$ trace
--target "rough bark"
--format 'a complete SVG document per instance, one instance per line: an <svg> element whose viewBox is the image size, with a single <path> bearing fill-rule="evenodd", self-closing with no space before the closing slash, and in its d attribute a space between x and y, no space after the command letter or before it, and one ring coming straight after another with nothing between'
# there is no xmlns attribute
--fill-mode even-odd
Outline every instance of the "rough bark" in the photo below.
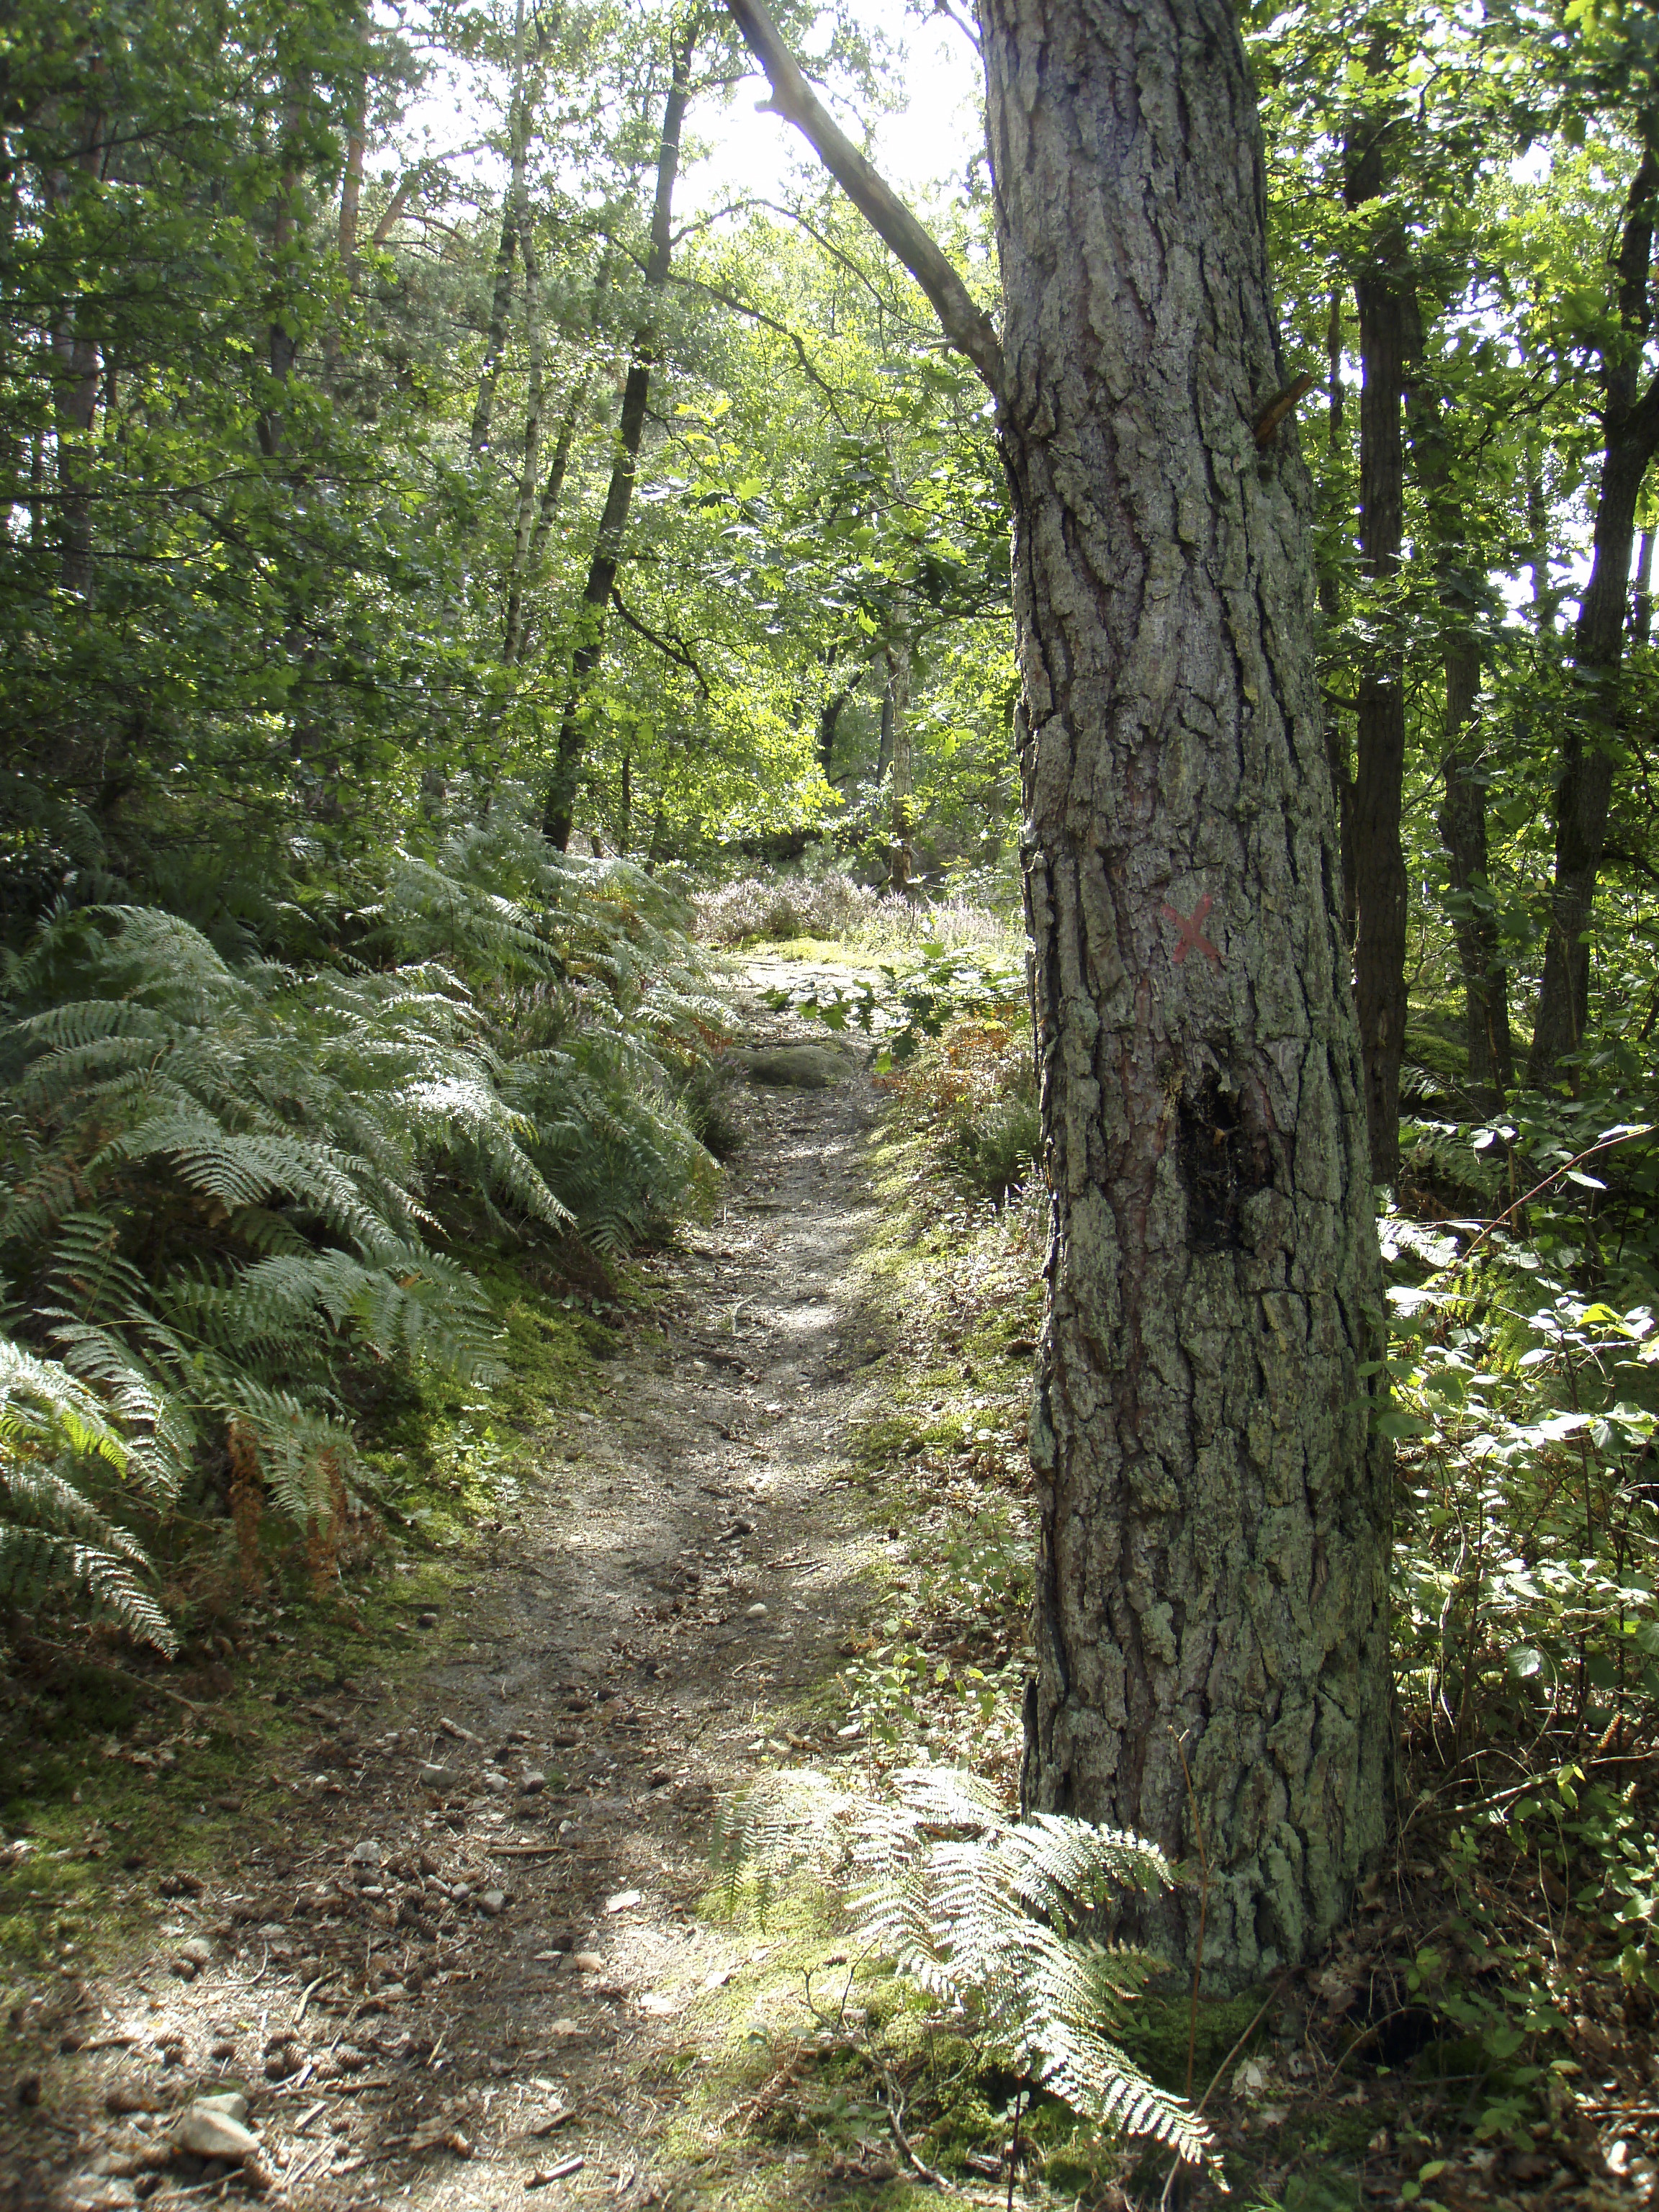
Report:
<svg viewBox="0 0 1659 2212"><path fill-rule="evenodd" d="M1358 684L1354 774L1351 797L1352 887L1357 918L1353 957L1355 993L1365 1073L1365 1101L1373 1175L1379 1182L1393 1183L1399 1167L1399 1083L1407 1009L1406 977L1408 886L1401 828L1407 730L1403 638L1384 603L1373 617L1384 635L1363 659ZM1363 377L1360 401L1360 544L1364 573L1385 594L1400 569L1403 529L1404 447L1403 416L1407 364L1419 340L1419 325L1402 225L1390 218L1356 280ZM1358 124L1346 148L1345 191L1351 210L1373 202L1389 188L1387 148L1392 118L1385 114ZM1384 65L1387 50L1378 42L1372 49L1373 74Z"/></svg>
<svg viewBox="0 0 1659 2212"><path fill-rule="evenodd" d="M585 743L584 713L587 694L604 656L605 613L612 598L623 547L658 341L654 308L668 277L672 248L672 215L684 115L690 94L694 33L685 33L672 53L671 82L665 105L645 284L648 309L635 336L618 428L617 452L580 607L578 637L552 772L544 804L543 831L560 852L568 848Z"/></svg>
<svg viewBox="0 0 1659 2212"><path fill-rule="evenodd" d="M1051 1224L1049 1291L1031 1437L1042 1510L1036 1601L1039 1669L1025 1767L1030 1802L1139 1830L1186 1860L1208 1853L1206 1977L1237 1986L1305 1954L1333 1928L1383 1838L1389 1744L1385 1591L1389 1470L1369 1431L1360 1365L1380 1352L1379 1298L1357 1048L1339 912L1338 858L1315 663L1307 483L1289 424L1259 458L1251 427L1265 400L1285 386L1265 259L1262 169L1254 92L1225 0L1173 0L1158 10L981 0L1006 315L1004 435L1016 517L1015 589L1024 701L1027 875ZM1186 1893L1154 1914L1165 1943L1190 1957L1199 1901ZM1184 1741L1197 1802L1195 1827L1176 1745Z"/></svg>
<svg viewBox="0 0 1659 2212"><path fill-rule="evenodd" d="M1534 1089L1550 1086L1582 1041L1588 1016L1591 925L1613 786L1627 603L1638 492L1659 441L1659 377L1640 390L1644 347L1652 326L1650 279L1659 163L1645 156L1630 185L1617 268L1620 328L1618 340L1604 349L1601 363L1603 445L1590 576L1573 630L1571 654L1583 704L1568 727L1557 793L1555 855L1549 924L1527 1079Z"/></svg>
<svg viewBox="0 0 1659 2212"><path fill-rule="evenodd" d="M1367 1419L1382 1334L1358 1045L1340 917L1335 831L1315 657L1309 487L1290 422L1258 448L1255 424L1286 385L1266 270L1264 179L1254 92L1226 0L1167 0L1150 9L1078 0L980 0L1005 324L992 380L1012 500L1026 877L1051 1233L1031 1446L1042 1517L1035 1605L1039 1673L1027 1698L1026 1800L1146 1833L1182 1860L1208 1855L1205 1978L1237 1988L1309 1953L1336 1923L1383 1838L1389 1743L1386 1615L1389 1467ZM1182 1891L1147 1907L1152 1933L1191 1962L1200 1901Z"/></svg>

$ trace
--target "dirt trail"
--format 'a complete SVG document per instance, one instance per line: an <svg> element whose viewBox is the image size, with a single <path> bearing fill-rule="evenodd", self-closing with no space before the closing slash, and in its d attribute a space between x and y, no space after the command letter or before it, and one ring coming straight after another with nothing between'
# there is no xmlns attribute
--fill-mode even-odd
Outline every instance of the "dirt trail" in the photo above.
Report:
<svg viewBox="0 0 1659 2212"><path fill-rule="evenodd" d="M418 1677L310 1704L318 1741L283 1765L295 1806L292 1839L199 1895L158 1899L153 1957L88 1994L81 2052L61 2062L42 2107L58 2130L53 2186L64 2212L205 2201L215 2167L155 2169L167 2113L226 2081L249 2084L277 2201L326 2212L380 2205L479 2212L571 2203L670 2203L685 2156L665 2145L677 2092L641 2083L640 2061L650 2046L696 2041L699 2007L743 1965L743 1940L696 1917L715 1805L766 1756L761 1717L793 1690L824 1677L860 1609L876 1540L836 1469L848 1420L870 1398L877 1347L853 1340L849 1278L874 1200L865 1146L876 1097L856 1054L846 1080L822 1091L740 1087L749 1140L732 1164L726 1205L660 1266L662 1331L641 1330L604 1373L600 1413L550 1426L543 1480L480 1551L460 1621L437 1623L432 1662ZM802 972L755 964L734 994L743 1042L826 1039L765 1009L763 988ZM204 1963L188 1983L173 1967L191 1943Z"/></svg>

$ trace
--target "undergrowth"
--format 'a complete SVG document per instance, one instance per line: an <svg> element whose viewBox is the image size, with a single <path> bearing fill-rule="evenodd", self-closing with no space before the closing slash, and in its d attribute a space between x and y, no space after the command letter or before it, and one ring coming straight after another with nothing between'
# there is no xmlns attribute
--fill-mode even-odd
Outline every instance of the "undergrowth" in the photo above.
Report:
<svg viewBox="0 0 1659 2212"><path fill-rule="evenodd" d="M155 907L60 908L7 969L0 1058L0 1255L7 1297L0 1346L0 1598L15 1626L74 1601L167 1651L179 1633L159 1565L181 1528L210 1534L249 1595L261 1585L272 1532L301 1553L319 1595L336 1582L355 1514L372 1499L360 1449L358 1408L392 1376L410 1390L487 1382L500 1353L498 1319L464 1255L497 1243L525 1270L605 1283L605 1269L713 1192L715 1108L708 1065L721 1020L673 900L632 868L562 859L501 800L484 824L459 823L427 853L397 853L356 908L331 915L329 957L229 957L192 923Z"/></svg>

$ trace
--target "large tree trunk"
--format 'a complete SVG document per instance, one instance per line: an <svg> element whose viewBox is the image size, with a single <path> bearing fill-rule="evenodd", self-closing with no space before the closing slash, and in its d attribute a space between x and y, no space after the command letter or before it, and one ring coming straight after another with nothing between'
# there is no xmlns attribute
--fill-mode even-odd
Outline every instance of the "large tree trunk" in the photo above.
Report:
<svg viewBox="0 0 1659 2212"><path fill-rule="evenodd" d="M1028 903L1050 1222L1048 1297L1030 1433L1041 1515L1036 1613L1039 1674L1027 1698L1026 1800L1145 1833L1211 1878L1147 1907L1154 1934L1190 1963L1204 1914L1206 1979L1237 1988L1310 1953L1336 1923L1383 1841L1390 1744L1386 1618L1390 1462L1370 1423L1383 1336L1358 1044L1340 917L1335 830L1315 660L1308 483L1289 425L1269 436L1263 419L1287 389L1266 270L1264 177L1254 90L1228 0L1171 0L1159 11L1099 0L980 0L1005 325L1000 343L941 253L815 100L757 0L727 0L790 115L918 282L994 392L1012 499Z"/></svg>
<svg viewBox="0 0 1659 2212"><path fill-rule="evenodd" d="M635 337L618 428L617 453L580 608L578 637L551 776L544 802L543 831L560 852L568 848L586 739L585 713L587 695L603 658L605 619L622 556L649 393L650 374L658 343L653 306L667 281L672 257L672 213L684 114L689 100L694 31L684 34L672 54L672 75L665 106L648 255L644 276L651 309Z"/></svg>
<svg viewBox="0 0 1659 2212"><path fill-rule="evenodd" d="M1366 1419L1382 1336L1358 1050L1339 909L1339 861L1314 653L1307 481L1288 425L1259 453L1251 424L1285 384L1265 259L1263 176L1254 90L1226 0L1181 0L1158 12L1040 0L981 0L1006 316L1003 440L1013 495L1029 900L1052 1238L1032 1444L1042 1511L1036 1599L1038 1671L1024 1779L1030 1802L1149 1834L1181 1859L1208 1858L1206 1977L1237 1987L1306 1954L1334 1925L1383 1838L1389 1749L1386 1594L1390 1470ZM1200 1907L1190 1892L1155 1910L1165 1943L1190 1958Z"/></svg>
<svg viewBox="0 0 1659 2212"><path fill-rule="evenodd" d="M1573 630L1572 654L1583 704L1568 726L1557 792L1555 861L1549 926L1527 1080L1534 1088L1544 1088L1557 1080L1561 1060L1577 1052L1588 1018L1590 927L1611 797L1636 511L1642 482L1659 442L1659 379L1638 395L1644 343L1652 325L1650 279L1659 163L1646 156L1630 186L1617 269L1620 322L1619 337L1603 349L1604 441L1590 577Z"/></svg>
<svg viewBox="0 0 1659 2212"><path fill-rule="evenodd" d="M1358 920L1353 956L1356 998L1365 1077L1364 1095L1373 1176L1392 1184L1399 1167L1399 1083L1407 1007L1406 974L1408 887L1401 830L1406 731L1403 640L1396 615L1379 608L1382 640L1366 654L1358 676L1355 769L1351 799L1352 885ZM1402 420L1407 363L1419 338L1418 318L1402 226L1391 219L1356 281L1363 375L1360 404L1360 544L1364 574L1385 592L1400 571L1403 528L1404 445ZM1346 198L1351 210L1375 201L1387 188L1386 147L1391 117L1367 117L1351 137L1346 154ZM1388 50L1380 39L1372 45L1372 74L1387 65Z"/></svg>

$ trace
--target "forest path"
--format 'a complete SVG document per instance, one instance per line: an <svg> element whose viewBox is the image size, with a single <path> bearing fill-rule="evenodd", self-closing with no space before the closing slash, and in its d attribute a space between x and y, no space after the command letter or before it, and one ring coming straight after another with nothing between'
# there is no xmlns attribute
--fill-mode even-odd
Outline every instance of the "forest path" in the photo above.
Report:
<svg viewBox="0 0 1659 2212"><path fill-rule="evenodd" d="M878 1346L854 1341L854 1267L875 1202L866 1146L877 1103L861 1052L845 1049L845 1079L824 1091L732 1086L747 1133L716 1215L655 1263L656 1315L602 1372L597 1410L550 1423L540 1479L486 1535L422 1671L307 1705L324 1735L283 1761L295 1812L291 1840L203 1893L160 1904L155 1954L100 1994L110 2032L131 2039L77 2067L85 2123L60 2201L77 2212L107 2212L134 2201L131 2170L162 2131L161 2113L227 2083L247 2083L280 2202L322 2212L407 2204L422 2212L503 2212L526 2205L678 2203L714 2142L685 2117L673 2055L712 2053L728 2030L753 1938L698 1917L717 1805L784 1746L766 1734L793 1696L832 1674L879 1547L844 1469L847 1428L869 1397ZM738 1045L826 1044L825 1034L766 1008L763 989L803 969L757 961L732 984ZM212 1955L189 1983L171 1978L169 1959L196 1936ZM173 2166L152 2203L215 2169ZM112 2120L122 2098L158 2116Z"/></svg>

